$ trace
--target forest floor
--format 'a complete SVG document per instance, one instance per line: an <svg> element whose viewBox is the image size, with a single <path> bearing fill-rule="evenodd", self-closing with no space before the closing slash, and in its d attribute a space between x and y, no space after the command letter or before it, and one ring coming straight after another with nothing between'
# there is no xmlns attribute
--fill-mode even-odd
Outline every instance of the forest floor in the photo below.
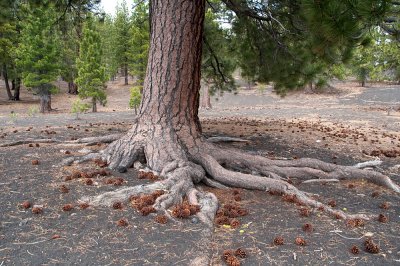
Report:
<svg viewBox="0 0 400 266"><path fill-rule="evenodd" d="M90 186L82 179L65 181L65 177L75 170L99 170L94 163L64 167L58 166L63 158L105 148L104 144L96 146L70 146L63 144L48 144L24 145L0 149L0 265L185 265L196 256L196 242L200 237L202 226L190 219L177 223L170 221L164 225L156 223L153 216L144 217L128 205L119 210L108 208L91 208L81 210L77 205L78 199L123 187L150 182L137 178L137 170L130 169L124 174L112 172L110 176L98 176ZM384 162L377 170L386 173L400 184L400 114L399 110L400 86L376 85L365 89L351 83L339 83L331 93L315 94L293 93L282 99L269 90L242 90L236 95L227 93L212 102L213 109L200 111L205 136L237 136L250 142L224 144L272 158L289 158L312 157L335 163L349 165L379 157ZM297 180L291 180L301 189L319 195L318 199L326 203L335 199L337 207L348 212L368 214L374 217L362 227L354 227L315 209L307 216L302 217L298 206L264 192L240 190L241 201L235 202L232 190L205 189L216 193L222 205L233 202L247 209L250 214L240 218L240 227L216 226L209 247L213 265L223 265L222 250L241 248L246 249L248 256L240 261L245 265L400 265L400 196L360 179L356 181L302 184ZM133 110L128 110L129 86L123 86L118 82L110 83L108 106L96 114L89 113L81 115L81 120L75 120L74 115L69 114L70 102L77 97L62 92L53 98L53 108L59 108L52 114L36 114L27 104L37 105L37 101L27 93L22 94L25 104L19 103L0 102L0 144L20 139L35 138L53 138L62 140L124 132L130 128L133 114ZM372 255L364 250L364 242L369 236L379 246L380 252ZM26 200L43 207L43 214L33 214L31 208L25 209L19 205ZM121 186L111 185L106 181L117 177L124 178ZM296 237L303 237L307 243L304 247L294 244ZM273 240L280 235L284 241L284 245L274 245ZM122 218L126 219L128 227L117 226L117 221ZM386 223L378 222L379 213L389 218ZM355 244L360 250L359 254L351 254L350 249ZM72 211L63 211L64 204L74 204ZM313 232L305 232L302 227L311 223ZM69 189L68 194L60 191L62 184ZM390 208L380 208L385 201ZM5 90L1 87L0 100ZM38 160L38 165L33 165L32 160Z"/></svg>

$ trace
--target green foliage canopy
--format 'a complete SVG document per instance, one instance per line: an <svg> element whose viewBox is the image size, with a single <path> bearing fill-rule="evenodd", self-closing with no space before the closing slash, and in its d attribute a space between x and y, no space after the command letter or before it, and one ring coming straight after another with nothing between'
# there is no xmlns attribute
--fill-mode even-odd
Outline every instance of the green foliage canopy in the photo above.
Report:
<svg viewBox="0 0 400 266"><path fill-rule="evenodd" d="M79 95L82 99L87 98L91 98L92 100L94 111L96 102L100 102L102 105L106 105L106 99L105 86L106 80L105 70L102 61L102 57L101 40L100 35L95 26L94 18L88 18L83 29L83 38L80 47L80 53L76 63L78 70L78 77L76 81L78 85Z"/></svg>
<svg viewBox="0 0 400 266"><path fill-rule="evenodd" d="M55 13L54 8L50 7L47 8L41 7L32 8L28 5L24 5L26 17L22 26L20 38L20 43L16 50L17 60L17 67L21 70L23 82L25 86L32 89L36 94L49 94L53 92L55 88L51 83L57 79L60 72L59 63L59 53L60 49L59 34L55 26Z"/></svg>

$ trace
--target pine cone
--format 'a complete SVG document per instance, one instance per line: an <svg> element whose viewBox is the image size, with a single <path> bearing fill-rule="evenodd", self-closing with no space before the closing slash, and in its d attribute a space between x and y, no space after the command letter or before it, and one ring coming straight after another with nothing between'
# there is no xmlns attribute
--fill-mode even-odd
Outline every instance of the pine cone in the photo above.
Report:
<svg viewBox="0 0 400 266"><path fill-rule="evenodd" d="M162 224L166 224L168 220L167 216L163 215L158 215L155 217L155 221L158 223Z"/></svg>
<svg viewBox="0 0 400 266"><path fill-rule="evenodd" d="M112 206L114 210L115 209L122 209L123 206L121 202L114 202Z"/></svg>
<svg viewBox="0 0 400 266"><path fill-rule="evenodd" d="M277 237L275 237L274 242L275 245L283 245L284 244L284 240L283 237L279 236Z"/></svg>
<svg viewBox="0 0 400 266"><path fill-rule="evenodd" d="M355 255L359 254L360 251L358 247L354 245L353 245L351 249L350 248L351 253Z"/></svg>
<svg viewBox="0 0 400 266"><path fill-rule="evenodd" d="M128 223L125 219L121 219L117 221L117 225L123 227L127 226L128 224Z"/></svg>
<svg viewBox="0 0 400 266"><path fill-rule="evenodd" d="M295 240L295 244L302 246L305 246L306 245L306 241L302 238L301 237L297 237Z"/></svg>
<svg viewBox="0 0 400 266"><path fill-rule="evenodd" d="M247 254L245 250L240 248L238 248L235 252L235 256L239 257L240 258L246 258L247 256Z"/></svg>
<svg viewBox="0 0 400 266"><path fill-rule="evenodd" d="M74 208L72 204L65 204L62 208L62 210L66 212L69 211L70 211Z"/></svg>

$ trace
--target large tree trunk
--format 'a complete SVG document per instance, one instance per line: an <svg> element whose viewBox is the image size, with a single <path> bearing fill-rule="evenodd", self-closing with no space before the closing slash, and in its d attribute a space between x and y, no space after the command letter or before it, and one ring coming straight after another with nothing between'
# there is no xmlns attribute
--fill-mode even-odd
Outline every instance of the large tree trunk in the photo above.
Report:
<svg viewBox="0 0 400 266"><path fill-rule="evenodd" d="M186 146L193 146L196 139L200 138L201 129L198 116L202 41L204 13L204 1L152 1L151 10L152 15L151 28L151 44L147 72L144 83L143 92L143 98L135 126L125 138L130 139L139 132L146 132L139 136L145 136L146 145L144 147L148 166L155 171L161 171L169 162L188 159L185 153ZM120 158L124 158L126 153L135 149L135 143L123 139L124 145L119 146L111 152L110 165L120 165ZM131 163L133 157L123 159ZM167 152L149 152L158 150Z"/></svg>
<svg viewBox="0 0 400 266"><path fill-rule="evenodd" d="M7 67L5 63L3 65L3 75L5 83L6 91L7 91L7 95L9 100L13 100L13 97L10 89L8 77Z"/></svg>

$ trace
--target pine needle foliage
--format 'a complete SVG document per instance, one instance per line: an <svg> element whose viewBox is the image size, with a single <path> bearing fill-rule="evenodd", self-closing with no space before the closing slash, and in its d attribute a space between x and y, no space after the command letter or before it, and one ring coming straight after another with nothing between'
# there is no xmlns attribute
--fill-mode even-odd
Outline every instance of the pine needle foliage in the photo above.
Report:
<svg viewBox="0 0 400 266"><path fill-rule="evenodd" d="M78 78L75 80L78 85L79 97L83 99L87 98L91 98L92 104L92 111L97 112L97 102L105 106L106 102L106 91L105 93L106 86L105 84L107 79L105 73L105 69L102 63L102 51L100 35L95 26L94 17L89 17L85 23L83 29L83 38L80 45L80 53L76 63L78 70Z"/></svg>
<svg viewBox="0 0 400 266"><path fill-rule="evenodd" d="M46 8L42 7L32 7L27 4L22 7L24 11L25 16L20 35L20 43L16 51L17 59L16 63L21 72L24 85L34 93L42 97L49 97L52 93L56 92L56 88L52 83L56 80L60 72L59 57L60 45L59 38L59 34L55 26L55 14L54 9L50 6Z"/></svg>

